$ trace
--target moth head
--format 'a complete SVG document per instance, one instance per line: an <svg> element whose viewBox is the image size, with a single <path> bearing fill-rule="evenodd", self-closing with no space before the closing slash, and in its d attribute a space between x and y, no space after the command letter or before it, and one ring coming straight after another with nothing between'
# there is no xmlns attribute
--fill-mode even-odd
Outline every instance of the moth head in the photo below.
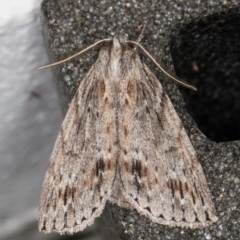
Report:
<svg viewBox="0 0 240 240"><path fill-rule="evenodd" d="M119 33L120 34L115 35L113 39L113 49L116 51L121 50L123 45L127 46L125 45L127 45L126 40L127 42L127 35Z"/></svg>

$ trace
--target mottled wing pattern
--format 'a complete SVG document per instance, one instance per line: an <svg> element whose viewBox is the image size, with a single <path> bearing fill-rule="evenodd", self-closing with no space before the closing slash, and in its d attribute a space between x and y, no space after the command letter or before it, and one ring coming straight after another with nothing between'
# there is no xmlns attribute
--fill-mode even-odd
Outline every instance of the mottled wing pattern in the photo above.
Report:
<svg viewBox="0 0 240 240"><path fill-rule="evenodd" d="M117 138L116 122L116 100L111 88L112 84L107 82L103 70L104 66L108 61L108 54L103 55L96 61L80 84L79 88L71 103L56 141L45 177L40 201L39 214L39 227L40 231L50 232L54 231L62 233L71 233L83 230L88 225L92 224L95 218L101 214L112 187L116 166L116 156L117 148L115 143Z"/></svg>
<svg viewBox="0 0 240 240"><path fill-rule="evenodd" d="M124 197L138 212L161 224L176 226L188 227L192 228L206 226L216 220L214 206L211 199L211 195L202 169L197 157L183 126L175 110L166 93L164 92L160 83L146 65L142 64L138 56L131 63L132 71L127 74L120 89L119 134L119 142L121 151L119 161L119 176L121 183L121 190Z"/></svg>

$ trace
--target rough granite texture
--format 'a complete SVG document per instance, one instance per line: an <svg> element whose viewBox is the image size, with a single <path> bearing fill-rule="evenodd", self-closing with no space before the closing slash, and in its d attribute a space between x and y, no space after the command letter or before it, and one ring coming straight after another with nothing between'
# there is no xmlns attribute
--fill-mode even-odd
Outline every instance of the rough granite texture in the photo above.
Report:
<svg viewBox="0 0 240 240"><path fill-rule="evenodd" d="M204 170L217 211L218 221L208 228L193 230L159 225L140 215L135 211L120 208L108 203L101 217L106 223L103 231L106 235L104 239L152 240L161 239L239 239L240 233L239 229L240 223L240 160L240 130L240 104L239 97L240 83L239 79L240 75L240 6L237 0L224 0L220 1L196 0L192 1L176 0L160 1L154 0L136 1L110 0L91 1L57 0L45 0L42 5L42 16L44 33L50 58L54 61L61 59L101 39L112 37L119 32L127 33L130 40L136 40L143 23L148 23L141 44L152 53L156 60L161 60L170 66L181 77L198 88L196 93L178 86L168 79L145 58L143 59L158 78L167 92L179 115L196 151L200 162ZM53 68L53 74L63 108L66 112L68 104L74 95L81 80L90 66L96 59L98 51L92 51L86 54L60 66Z"/></svg>

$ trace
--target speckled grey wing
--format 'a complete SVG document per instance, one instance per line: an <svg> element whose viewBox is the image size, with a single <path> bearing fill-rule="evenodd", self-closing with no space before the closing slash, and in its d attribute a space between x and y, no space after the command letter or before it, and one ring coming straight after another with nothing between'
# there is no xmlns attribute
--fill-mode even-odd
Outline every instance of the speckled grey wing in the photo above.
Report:
<svg viewBox="0 0 240 240"><path fill-rule="evenodd" d="M125 89L121 93L120 112L124 113L119 116L119 139L121 150L119 161L119 176L123 195L126 201L130 203L139 213L149 217L153 221L162 224L176 226L196 228L209 225L216 220L214 207L209 189L202 169L197 159L196 153L174 108L167 95L163 90L161 85L151 71L138 58L133 65L133 74L128 77L125 81ZM116 201L120 206L124 206L120 201Z"/></svg>
<svg viewBox="0 0 240 240"><path fill-rule="evenodd" d="M83 230L87 226L93 223L94 219L101 214L112 187L115 170L117 147L111 143L116 143L116 128L115 124L116 116L114 95L110 93L112 90L107 83L101 68L103 64L102 60L98 59L81 82L78 90L70 105L69 109L62 125L53 150L43 184L39 210L39 230L47 232L55 231L62 233L71 233Z"/></svg>

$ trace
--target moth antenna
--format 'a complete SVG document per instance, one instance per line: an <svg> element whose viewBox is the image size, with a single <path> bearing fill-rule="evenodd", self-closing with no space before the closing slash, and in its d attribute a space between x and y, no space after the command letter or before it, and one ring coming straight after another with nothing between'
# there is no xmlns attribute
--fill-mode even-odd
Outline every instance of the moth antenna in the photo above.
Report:
<svg viewBox="0 0 240 240"><path fill-rule="evenodd" d="M145 23L142 25L142 29L141 32L136 41L136 43L140 43L141 39L142 41L143 35L143 34L146 28L146 24ZM135 47L134 50L136 47L135 45Z"/></svg>
<svg viewBox="0 0 240 240"><path fill-rule="evenodd" d="M32 70L36 71L34 70L39 70L48 68L59 65L72 59L85 53L89 50L97 46L99 47L100 44L104 42L108 42L113 40L111 39L104 39L99 41L98 41L95 43L89 46L77 53L71 56L59 61L52 63L37 67Z"/></svg>
<svg viewBox="0 0 240 240"><path fill-rule="evenodd" d="M159 64L145 48L137 42L133 41L128 41L126 42L132 44L140 49L143 53L144 54L161 70L165 75L178 84L195 91L197 91L196 87L187 83L180 78L176 76L172 73L170 73L167 69L167 68L164 63Z"/></svg>

